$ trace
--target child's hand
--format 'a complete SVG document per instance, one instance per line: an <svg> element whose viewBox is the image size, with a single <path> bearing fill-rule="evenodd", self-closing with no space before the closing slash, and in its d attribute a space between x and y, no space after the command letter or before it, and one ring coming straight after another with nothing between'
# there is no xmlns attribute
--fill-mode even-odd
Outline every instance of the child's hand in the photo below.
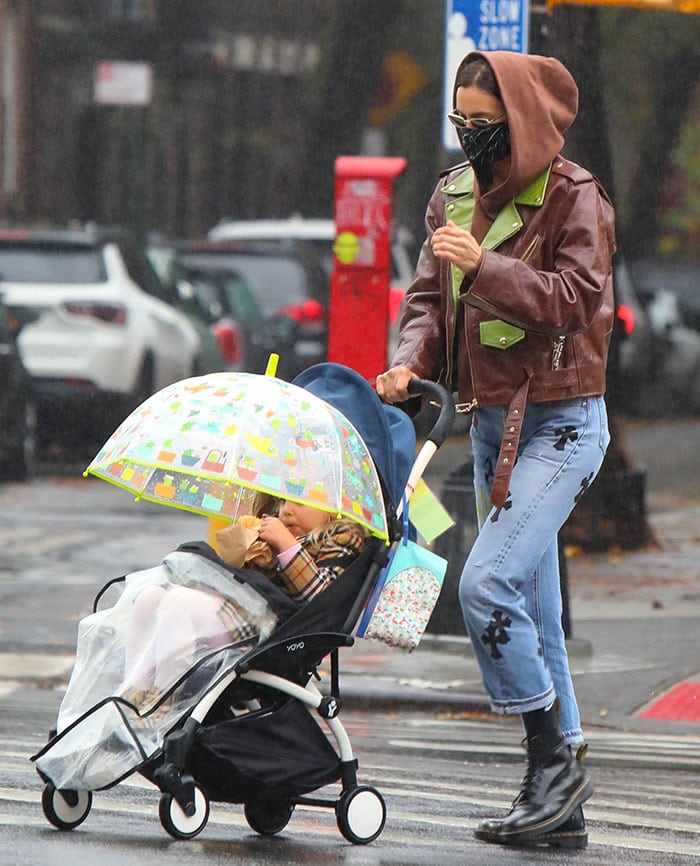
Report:
<svg viewBox="0 0 700 866"><path fill-rule="evenodd" d="M262 519L262 525L259 531L259 538L270 545L270 546L277 554L288 549L297 543L297 539L294 535L284 524L279 518L270 516L264 515Z"/></svg>

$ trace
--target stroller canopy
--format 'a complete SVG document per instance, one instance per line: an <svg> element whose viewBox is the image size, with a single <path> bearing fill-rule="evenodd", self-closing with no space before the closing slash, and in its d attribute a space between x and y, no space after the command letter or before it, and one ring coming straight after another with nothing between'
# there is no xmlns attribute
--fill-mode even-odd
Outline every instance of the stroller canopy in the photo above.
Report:
<svg viewBox="0 0 700 866"><path fill-rule="evenodd" d="M411 420L402 410L382 403L374 390L362 376L352 369L340 364L326 362L311 367L303 371L293 380L293 384L304 388L336 408L350 421L367 445L389 499L390 510L395 513L404 491L415 455L416 445L415 429Z"/></svg>

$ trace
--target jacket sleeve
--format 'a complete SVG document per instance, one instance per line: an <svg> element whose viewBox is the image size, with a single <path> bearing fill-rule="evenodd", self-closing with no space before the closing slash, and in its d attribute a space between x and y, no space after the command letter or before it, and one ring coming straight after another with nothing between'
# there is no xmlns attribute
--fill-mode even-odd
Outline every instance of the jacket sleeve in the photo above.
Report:
<svg viewBox="0 0 700 866"><path fill-rule="evenodd" d="M558 335L579 333L588 328L602 304L611 267L611 258L615 249L613 208L606 195L593 178L586 173L586 181L560 184L551 199L545 201L544 207L548 209L546 222L548 238L538 238L538 242L547 248L541 269L504 252L485 250L479 270L460 298L464 302L527 330Z"/></svg>
<svg viewBox="0 0 700 866"><path fill-rule="evenodd" d="M431 242L433 233L438 226L443 224L443 199L438 186L429 201L425 217L426 237L421 250L413 282L407 290L404 310L399 327L399 342L390 366L404 365L421 378L438 381L445 365L446 352L445 343L444 300L442 296L440 276L441 262L433 255Z"/></svg>

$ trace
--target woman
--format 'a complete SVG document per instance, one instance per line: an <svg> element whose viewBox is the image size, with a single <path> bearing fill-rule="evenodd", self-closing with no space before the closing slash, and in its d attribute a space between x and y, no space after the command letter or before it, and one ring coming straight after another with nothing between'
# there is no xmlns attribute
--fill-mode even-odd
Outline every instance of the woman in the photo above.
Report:
<svg viewBox="0 0 700 866"><path fill-rule="evenodd" d="M426 213L427 235L401 323L399 343L391 369L377 378L377 391L387 402L405 401L410 378L442 379L474 413L471 429L479 534L462 572L459 593L464 619L495 712L521 715L526 736L529 771L507 817L482 822L475 834L486 841L515 845L547 844L585 847L587 838L581 805L593 791L574 752L582 753L583 738L562 631L557 532L600 468L609 439L603 398L608 345L614 318L611 258L615 248L613 207L592 174L560 156L564 132L576 117L579 93L571 76L556 59L505 52L470 53L457 71L451 118L469 162L443 173Z"/></svg>

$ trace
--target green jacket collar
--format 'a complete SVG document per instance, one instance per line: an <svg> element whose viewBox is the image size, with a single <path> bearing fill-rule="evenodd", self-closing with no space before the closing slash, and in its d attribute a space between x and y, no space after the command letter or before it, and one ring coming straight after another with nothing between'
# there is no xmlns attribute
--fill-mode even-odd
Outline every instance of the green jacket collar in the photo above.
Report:
<svg viewBox="0 0 700 866"><path fill-rule="evenodd" d="M534 182L511 201L504 206L490 227L481 245L487 249L494 249L522 228L523 223L516 205L520 204L537 207L543 204L545 194L551 171L551 163ZM442 187L441 191L448 195L457 197L466 196L473 198L473 169L469 166L462 174ZM473 211L473 204L469 211Z"/></svg>

